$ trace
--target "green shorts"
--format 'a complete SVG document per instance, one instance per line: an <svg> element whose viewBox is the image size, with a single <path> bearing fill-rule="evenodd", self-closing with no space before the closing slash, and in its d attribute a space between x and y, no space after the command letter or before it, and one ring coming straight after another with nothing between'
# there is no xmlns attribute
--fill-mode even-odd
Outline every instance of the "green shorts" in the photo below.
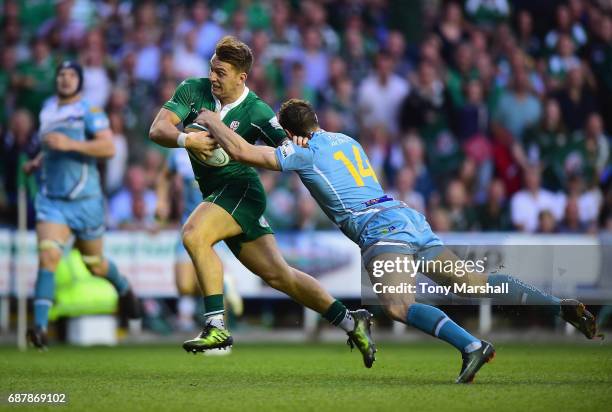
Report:
<svg viewBox="0 0 612 412"><path fill-rule="evenodd" d="M236 257L238 257L241 250L242 244L252 241L264 235L274 233L263 215L266 207L266 197L264 189L259 180L252 179L244 182L232 182L220 187L204 199L204 201L216 204L226 210L242 228L242 234L226 239L225 242Z"/></svg>

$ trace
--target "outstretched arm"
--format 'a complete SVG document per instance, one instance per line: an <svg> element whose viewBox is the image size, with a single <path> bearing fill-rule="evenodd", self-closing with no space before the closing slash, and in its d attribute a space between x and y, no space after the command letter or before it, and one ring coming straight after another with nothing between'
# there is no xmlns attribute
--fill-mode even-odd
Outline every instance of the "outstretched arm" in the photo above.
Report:
<svg viewBox="0 0 612 412"><path fill-rule="evenodd" d="M253 145L249 143L223 123L217 113L205 110L200 113L196 122L208 128L210 133L224 150L235 160L242 163L271 170L280 171L281 169L275 153L275 148L264 146Z"/></svg>

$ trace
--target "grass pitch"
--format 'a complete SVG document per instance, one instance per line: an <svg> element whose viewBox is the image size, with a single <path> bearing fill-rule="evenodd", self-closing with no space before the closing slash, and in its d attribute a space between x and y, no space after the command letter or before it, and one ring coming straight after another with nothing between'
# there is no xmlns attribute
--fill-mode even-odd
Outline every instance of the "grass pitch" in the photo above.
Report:
<svg viewBox="0 0 612 412"><path fill-rule="evenodd" d="M216 357L193 356L182 351L178 342L176 346L123 346L115 348L79 348L56 346L46 353L31 351L20 353L12 348L0 347L0 409L9 410L41 409L94 411L153 410L197 410L201 411L256 410L327 411L464 410L510 411L567 410L612 411L612 346L593 343L581 345L497 345L497 356L494 362L484 366L473 385L457 385L453 383L460 367L460 356L452 347L432 340L429 344L380 344L377 363L369 371L363 367L359 353L339 344L312 345L238 344L230 356ZM67 405L9 405L5 399L14 392L41 393L66 393Z"/></svg>

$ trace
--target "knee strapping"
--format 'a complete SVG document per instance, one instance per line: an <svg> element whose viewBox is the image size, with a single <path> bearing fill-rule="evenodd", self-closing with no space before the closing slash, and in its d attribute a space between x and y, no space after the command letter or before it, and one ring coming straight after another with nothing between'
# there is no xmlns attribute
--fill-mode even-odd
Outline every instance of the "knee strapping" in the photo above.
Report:
<svg viewBox="0 0 612 412"><path fill-rule="evenodd" d="M56 240L50 239L42 239L38 244L38 249L39 251L50 250L58 250L63 253L64 245L62 242Z"/></svg>
<svg viewBox="0 0 612 412"><path fill-rule="evenodd" d="M101 255L82 255L82 259L84 263L88 266L95 266L100 265L103 261L103 256Z"/></svg>

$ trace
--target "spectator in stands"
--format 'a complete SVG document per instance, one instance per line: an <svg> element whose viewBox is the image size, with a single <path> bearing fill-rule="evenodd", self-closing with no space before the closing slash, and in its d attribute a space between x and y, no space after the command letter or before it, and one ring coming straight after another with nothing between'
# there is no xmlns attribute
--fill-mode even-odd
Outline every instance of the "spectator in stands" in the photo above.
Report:
<svg viewBox="0 0 612 412"><path fill-rule="evenodd" d="M0 124L6 124L9 109L12 105L14 100L14 93L13 86L15 79L15 75L17 64L16 52L14 47L5 47L0 52Z"/></svg>
<svg viewBox="0 0 612 412"><path fill-rule="evenodd" d="M471 231L475 226L476 216L475 211L470 202L465 187L459 179L453 180L448 184L445 196L445 203L448 213L452 231Z"/></svg>
<svg viewBox="0 0 612 412"><path fill-rule="evenodd" d="M154 218L156 199L155 192L147 187L146 175L142 166L137 165L133 165L128 168L126 175L124 187L115 195L111 199L109 203L109 226L112 228L118 228L122 225L129 225L134 222L151 222Z"/></svg>
<svg viewBox="0 0 612 412"><path fill-rule="evenodd" d="M435 30L442 42L442 46L441 51L445 61L450 62L455 51L460 42L467 39L467 33L464 27L462 13L460 5L455 2L451 1L447 2L443 11L443 16L441 21Z"/></svg>
<svg viewBox="0 0 612 412"><path fill-rule="evenodd" d="M412 65L407 57L406 48L406 44L404 36L400 31L391 31L387 38L385 48L393 61L394 71L395 73L404 78L409 74L412 69Z"/></svg>
<svg viewBox="0 0 612 412"><path fill-rule="evenodd" d="M563 218L559 226L559 233L567 233L578 234L583 233L592 232L592 226L590 226L581 221L579 214L579 209L578 198L571 196L567 198L567 200Z"/></svg>
<svg viewBox="0 0 612 412"><path fill-rule="evenodd" d="M38 30L38 37L47 39L56 36L59 42L55 46L68 51L75 51L83 40L86 30L85 26L82 22L72 18L72 9L74 5L74 0L61 0L56 2L55 16L46 21Z"/></svg>
<svg viewBox="0 0 612 412"><path fill-rule="evenodd" d="M565 87L556 96L560 104L564 121L567 126L569 131L573 132L583 128L588 115L597 109L595 97L590 87L585 80L585 74L582 66L576 66L569 70L565 82Z"/></svg>
<svg viewBox="0 0 612 412"><path fill-rule="evenodd" d="M546 209L539 212L538 217L538 223L536 232L542 234L552 234L557 232L557 223L555 217L551 211Z"/></svg>
<svg viewBox="0 0 612 412"><path fill-rule="evenodd" d="M508 231L512 229L512 225L509 213L508 202L504 185L500 179L494 179L489 186L486 202L478 209L478 217L476 225L480 230L487 231Z"/></svg>
<svg viewBox="0 0 612 412"><path fill-rule="evenodd" d="M468 43L460 43L452 56L454 56L453 64L450 69L446 80L446 85L452 102L455 108L461 108L465 102L464 90L466 85L469 81L477 76L477 72L474 66L474 54L473 47Z"/></svg>
<svg viewBox="0 0 612 412"><path fill-rule="evenodd" d="M182 42L180 42L176 45L173 57L173 68L177 78L182 80L191 77L207 77L209 68L206 59L197 53L196 46L198 32L194 29L186 33Z"/></svg>
<svg viewBox="0 0 612 412"><path fill-rule="evenodd" d="M410 207L424 214L425 212L425 200L422 194L415 190L415 174L412 168L408 167L404 167L397 173L395 184L396 190L391 194L394 199L403 201Z"/></svg>
<svg viewBox="0 0 612 412"><path fill-rule="evenodd" d="M592 26L597 35L593 43L590 48L590 53L589 58L592 69L597 78L597 90L601 112L608 133L612 132L612 16L601 16L601 24Z"/></svg>
<svg viewBox="0 0 612 412"><path fill-rule="evenodd" d="M3 136L0 159L0 175L3 180L1 183L6 196L5 205L5 210L1 213L2 217L1 222L4 224L16 224L17 220L18 194L18 177L21 173L20 168L24 166L24 162L34 158L40 149L39 142L34 127L34 121L31 114L26 109L19 109L11 117L9 128ZM34 223L34 216L33 199L30 195L28 198L28 223L31 228ZM28 165L27 172L32 170Z"/></svg>
<svg viewBox="0 0 612 412"><path fill-rule="evenodd" d="M555 49L562 35L568 35L575 44L576 48L579 48L587 44L588 38L586 31L579 21L573 21L569 8L566 5L562 4L556 8L556 27L547 33L545 39L545 46L551 51Z"/></svg>
<svg viewBox="0 0 612 412"><path fill-rule="evenodd" d="M451 221L447 210L441 207L436 207L431 209L429 213L428 220L432 229L436 233L443 233L448 232L452 230Z"/></svg>
<svg viewBox="0 0 612 412"><path fill-rule="evenodd" d="M101 31L97 30L88 32L81 54L83 62L83 90L82 92L83 98L93 105L102 108L106 107L112 88L112 81L109 75L106 65L106 51Z"/></svg>
<svg viewBox="0 0 612 412"><path fill-rule="evenodd" d="M49 97L54 91L54 83L56 66L56 62L53 57L47 43L43 38L35 39L32 45L32 57L18 65L15 80L15 85L17 89L17 98L15 104L17 108L25 108L31 113L38 115L45 99Z"/></svg>
<svg viewBox="0 0 612 412"><path fill-rule="evenodd" d="M584 177L580 174L574 174L567 177L566 188L567 196L573 198L577 203L578 218L583 225L590 226L596 221L603 202L602 194L598 186L586 187Z"/></svg>
<svg viewBox="0 0 612 412"><path fill-rule="evenodd" d="M372 127L378 124L382 124L387 126L391 132L397 132L397 115L399 106L404 97L409 93L410 89L409 84L405 80L393 73L393 62L388 54L381 52L376 55L376 69L374 74L364 79L359 89L357 104L359 108L363 125L365 127Z"/></svg>
<svg viewBox="0 0 612 412"><path fill-rule="evenodd" d="M399 110L399 122L401 130L406 131L416 128L420 130L433 128L438 129L446 127L448 123L447 113L449 109L449 105L447 101L447 95L444 82L438 76L435 68L430 62L424 61L419 64L417 74L412 78L409 93L401 103Z"/></svg>
<svg viewBox="0 0 612 412"><path fill-rule="evenodd" d="M556 53L549 58L548 67L549 74L554 80L563 81L567 73L573 69L579 67L581 64L580 60L575 54L575 50L574 45L571 39L568 35L561 35L557 43L557 48Z"/></svg>
<svg viewBox="0 0 612 412"><path fill-rule="evenodd" d="M470 20L480 27L490 30L497 24L508 19L510 15L510 6L507 0L498 0L494 1L480 0L468 0L465 4L465 9Z"/></svg>
<svg viewBox="0 0 612 412"><path fill-rule="evenodd" d="M538 227L541 212L548 209L557 221L561 219L564 208L564 199L541 187L541 169L539 165L530 165L524 171L524 177L525 189L521 190L512 196L510 209L512 222L516 229L525 232L535 232Z"/></svg>
<svg viewBox="0 0 612 412"><path fill-rule="evenodd" d="M523 137L522 146L524 150L526 158L522 163L541 164L543 168L543 186L548 189L553 191L557 191L561 189L564 181L564 163L567 152L567 148L573 136L567 131L562 119L561 110L558 102L554 99L550 97L545 103L543 116L541 122L537 125L526 130Z"/></svg>
<svg viewBox="0 0 612 412"><path fill-rule="evenodd" d="M409 134L404 138L402 139L401 146L405 165L413 170L415 177L415 190L423 195L427 201L432 192L436 190L434 183L429 171L425 158L425 149L422 139L416 134Z"/></svg>
<svg viewBox="0 0 612 412"><path fill-rule="evenodd" d="M328 80L328 76L329 58L327 53L323 46L320 33L317 29L309 27L305 31L303 35L303 49L298 50L292 58L293 61L298 62L304 66L304 84L318 91L323 90Z"/></svg>
<svg viewBox="0 0 612 412"><path fill-rule="evenodd" d="M533 18L531 14L528 10L524 9L518 11L517 18L517 45L526 53L535 57L540 55L542 46L542 43L539 37L534 33L533 22Z"/></svg>
<svg viewBox="0 0 612 412"><path fill-rule="evenodd" d="M199 0L195 2L191 11L191 20L181 23L178 28L178 33L179 37L192 30L196 30L197 34L196 45L196 49L199 55L208 61L212 56L216 43L224 36L224 29L217 24L211 17L211 12L206 1Z"/></svg>
<svg viewBox="0 0 612 412"><path fill-rule="evenodd" d="M539 121L541 112L541 105L538 99L530 90L528 74L525 69L517 69L513 74L512 88L506 92L502 94L494 114L494 120L509 131L515 139L520 140L526 128L535 124Z"/></svg>

